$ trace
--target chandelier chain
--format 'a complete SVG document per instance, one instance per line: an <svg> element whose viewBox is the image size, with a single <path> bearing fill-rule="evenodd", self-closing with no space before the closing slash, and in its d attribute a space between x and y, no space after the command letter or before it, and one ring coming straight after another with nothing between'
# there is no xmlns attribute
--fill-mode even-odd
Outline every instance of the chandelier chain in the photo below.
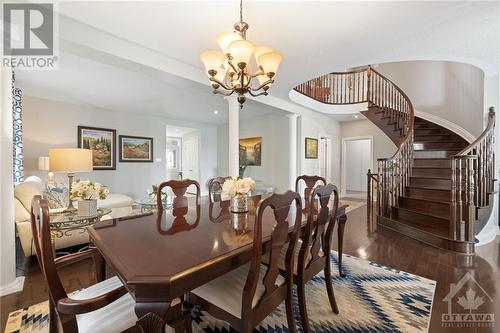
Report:
<svg viewBox="0 0 500 333"><path fill-rule="evenodd" d="M243 22L243 4L242 6L243 0L240 0L240 22Z"/></svg>

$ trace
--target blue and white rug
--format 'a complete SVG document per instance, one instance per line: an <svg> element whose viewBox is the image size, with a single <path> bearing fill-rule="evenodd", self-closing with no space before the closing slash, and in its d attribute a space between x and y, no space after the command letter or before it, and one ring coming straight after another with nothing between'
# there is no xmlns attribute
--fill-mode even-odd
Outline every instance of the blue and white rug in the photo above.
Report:
<svg viewBox="0 0 500 333"><path fill-rule="evenodd" d="M318 274L307 286L307 303L310 326L313 332L329 333L340 332L344 333L355 332L427 332L430 319L431 309L436 282L398 270L392 269L352 256L344 255L343 266L346 277L342 278L338 275L338 266L337 253L333 251L331 256L334 290L340 313L336 315L331 310L322 273ZM25 309L16 311L10 314L5 333L22 332L48 332L48 312L47 303L45 302ZM201 333L231 333L236 332L225 322L218 320L195 308L193 312L194 332ZM288 332L285 307L283 303L256 328L253 332L280 333ZM303 332L298 315L298 305L295 299L296 316L299 332ZM31 318L34 320L18 320L21 318ZM15 317L19 319L10 321Z"/></svg>

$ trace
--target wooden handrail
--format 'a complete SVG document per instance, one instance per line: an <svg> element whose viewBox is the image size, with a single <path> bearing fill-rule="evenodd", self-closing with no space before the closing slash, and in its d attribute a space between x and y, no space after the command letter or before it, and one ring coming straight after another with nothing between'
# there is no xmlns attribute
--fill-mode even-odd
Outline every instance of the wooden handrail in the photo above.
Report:
<svg viewBox="0 0 500 333"><path fill-rule="evenodd" d="M490 195L493 191L495 172L494 168L495 164L494 159L495 159L493 145L495 122L495 114L494 107L489 107L488 123L481 135L468 146L458 153L450 157L452 173L451 180L450 230L450 238L474 242L475 231L476 209L490 205Z"/></svg>

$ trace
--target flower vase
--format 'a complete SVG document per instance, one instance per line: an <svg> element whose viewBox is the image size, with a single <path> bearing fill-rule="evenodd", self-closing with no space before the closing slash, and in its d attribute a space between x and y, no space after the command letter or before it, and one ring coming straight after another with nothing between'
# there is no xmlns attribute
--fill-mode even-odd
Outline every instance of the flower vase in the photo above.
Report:
<svg viewBox="0 0 500 333"><path fill-rule="evenodd" d="M248 212L248 195L244 194L237 194L231 198L231 212L236 213L244 213Z"/></svg>
<svg viewBox="0 0 500 333"><path fill-rule="evenodd" d="M97 214L97 201L96 199L92 199L90 200L79 200L78 203L78 216L82 216L83 217L88 216L92 216Z"/></svg>

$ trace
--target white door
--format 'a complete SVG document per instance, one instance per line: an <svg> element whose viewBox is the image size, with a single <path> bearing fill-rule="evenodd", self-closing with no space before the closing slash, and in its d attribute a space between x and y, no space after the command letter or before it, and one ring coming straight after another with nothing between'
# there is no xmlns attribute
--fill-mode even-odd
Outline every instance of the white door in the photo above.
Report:
<svg viewBox="0 0 500 333"><path fill-rule="evenodd" d="M345 188L346 192L366 192L367 188L367 179L366 174L368 169L371 168L372 160L371 143L371 139L361 139L359 140L346 140L344 148L345 152L344 157L344 174Z"/></svg>
<svg viewBox="0 0 500 333"><path fill-rule="evenodd" d="M170 180L180 179L182 170L181 165L181 157L182 153L181 149L182 143L182 139L178 137L167 137L166 150L167 179Z"/></svg>
<svg viewBox="0 0 500 333"><path fill-rule="evenodd" d="M187 178L199 181L199 162L198 139L196 138L192 138L183 140L182 149L182 176L185 180Z"/></svg>
<svg viewBox="0 0 500 333"><path fill-rule="evenodd" d="M331 183L331 152L330 154L331 148L331 139L326 137L320 137L319 142L318 152L319 160L319 175L327 180L327 183Z"/></svg>

